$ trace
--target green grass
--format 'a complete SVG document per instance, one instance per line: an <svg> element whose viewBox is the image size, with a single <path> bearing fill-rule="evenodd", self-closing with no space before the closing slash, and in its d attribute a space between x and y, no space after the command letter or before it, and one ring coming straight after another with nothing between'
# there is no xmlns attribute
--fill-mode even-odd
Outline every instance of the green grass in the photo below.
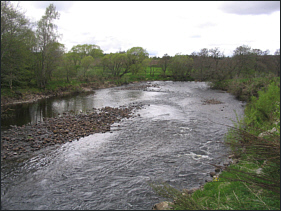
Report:
<svg viewBox="0 0 281 211"><path fill-rule="evenodd" d="M265 131L273 128L274 126L277 127L274 123L279 118L280 120L280 111L279 114L280 108L280 87L277 86L275 82L273 82L267 86L266 89L258 91L258 97L253 96L251 97L251 101L247 107L246 106L245 113L244 123L249 129L250 133L257 135L261 131ZM280 122L279 124L279 134L280 132Z"/></svg>
<svg viewBox="0 0 281 211"><path fill-rule="evenodd" d="M205 184L203 189L196 190L192 195L184 194L180 191L166 184L150 184L154 191L160 196L168 199L174 203L172 206L174 210L246 210L280 210L280 194L274 192L244 181L245 179L245 172L255 174L256 170L261 166L259 163L254 163L245 161L241 161L239 164L231 165L227 170L222 172L217 180Z"/></svg>
<svg viewBox="0 0 281 211"><path fill-rule="evenodd" d="M278 194L268 191L264 189L249 185L246 182L236 181L229 182L229 178L234 179L241 179L238 174L234 173L235 171L229 172L222 172L219 178L219 181L215 181L205 184L204 190L199 190L195 191L192 197L195 201L199 201L201 206L202 206L206 209L219 210L227 210L231 209L238 210L257 210L280 209L280 200ZM241 168L245 170L251 171L257 167L257 166L242 164L243 163L229 167L238 169Z"/></svg>

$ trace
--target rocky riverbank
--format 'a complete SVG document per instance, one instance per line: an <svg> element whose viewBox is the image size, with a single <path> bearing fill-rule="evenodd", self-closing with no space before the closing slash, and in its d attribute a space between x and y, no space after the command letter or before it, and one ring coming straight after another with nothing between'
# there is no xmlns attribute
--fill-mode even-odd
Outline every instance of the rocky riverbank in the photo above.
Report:
<svg viewBox="0 0 281 211"><path fill-rule="evenodd" d="M123 118L128 118L133 117L133 114L136 109L140 109L143 105L134 103L126 107L113 108L111 107L106 107L99 109L93 109L94 111L88 114L83 114L75 115L71 113L63 113L61 116L52 118L44 118L44 121L33 125L13 126L8 131L4 131L1 137L1 159L8 159L18 157L23 154L39 150L45 147L53 145L58 145L75 140L78 140L82 137L101 132L109 132L112 124L119 121Z"/></svg>

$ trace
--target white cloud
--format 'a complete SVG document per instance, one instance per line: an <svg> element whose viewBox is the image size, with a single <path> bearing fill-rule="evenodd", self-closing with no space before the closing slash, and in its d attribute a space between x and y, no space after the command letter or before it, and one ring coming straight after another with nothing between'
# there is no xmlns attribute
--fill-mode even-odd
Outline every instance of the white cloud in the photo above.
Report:
<svg viewBox="0 0 281 211"><path fill-rule="evenodd" d="M153 54L161 57L166 53L172 56L177 53L190 54L194 51L199 51L203 48L211 48L218 47L228 55L232 55L233 50L237 47L244 44L263 50L269 49L273 54L280 45L280 6L278 11L269 3L263 2L263 7L267 8L267 15L259 15L262 11L257 9L249 11L249 14L255 13L255 15L238 15L237 11L233 13L226 13L230 8L227 2L189 1L134 1L128 2L112 1L108 2L98 1L75 1L70 3L64 2L55 2L57 9L61 14L60 19L56 22L59 27L59 31L63 36L60 42L66 45L67 49L70 50L72 46L79 44L94 44L98 45L107 53L120 51L120 49L125 51L132 47L140 46ZM42 17L49 2L28 2L22 1L21 6L27 10L26 16L38 20ZM244 8L248 7L249 2L230 2L233 8L238 5Z"/></svg>
<svg viewBox="0 0 281 211"><path fill-rule="evenodd" d="M280 1L236 1L232 2L231 1L227 2L224 2L219 8L224 11L228 13L231 13L241 15L253 15L270 14L277 11L280 11Z"/></svg>

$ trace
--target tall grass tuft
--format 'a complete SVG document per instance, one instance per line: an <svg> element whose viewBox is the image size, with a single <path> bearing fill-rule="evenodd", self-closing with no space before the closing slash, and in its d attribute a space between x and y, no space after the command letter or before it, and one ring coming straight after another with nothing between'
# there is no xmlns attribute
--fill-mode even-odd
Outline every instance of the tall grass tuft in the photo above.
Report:
<svg viewBox="0 0 281 211"><path fill-rule="evenodd" d="M277 193L280 197L280 135L272 134L270 137L264 138L256 136L238 128L232 128L231 132L233 135L230 140L226 141L226 142L231 148L236 158L239 158L242 165L245 166L241 167L237 166L232 168L226 168L225 171L236 173L237 177L235 178L225 178L229 181L240 181L249 184L257 186L272 192ZM246 166L251 166L248 168L244 168ZM251 169L254 171L251 171L247 169Z"/></svg>

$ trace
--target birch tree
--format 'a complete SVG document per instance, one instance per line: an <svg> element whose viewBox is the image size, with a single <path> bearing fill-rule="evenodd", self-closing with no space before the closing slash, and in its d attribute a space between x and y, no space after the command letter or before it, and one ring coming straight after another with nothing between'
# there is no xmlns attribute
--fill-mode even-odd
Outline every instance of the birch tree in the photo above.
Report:
<svg viewBox="0 0 281 211"><path fill-rule="evenodd" d="M57 53L62 50L61 45L55 44L58 43L57 39L59 38L59 34L57 32L57 27L54 23L55 20L59 19L59 13L54 5L50 4L46 9L45 13L42 17L37 24L36 36L37 40L37 47L36 51L37 57L37 67L36 69L37 83L40 88L44 88L49 80L51 80L52 71L55 68L53 64L59 59L62 53ZM56 52L54 55L52 52Z"/></svg>

